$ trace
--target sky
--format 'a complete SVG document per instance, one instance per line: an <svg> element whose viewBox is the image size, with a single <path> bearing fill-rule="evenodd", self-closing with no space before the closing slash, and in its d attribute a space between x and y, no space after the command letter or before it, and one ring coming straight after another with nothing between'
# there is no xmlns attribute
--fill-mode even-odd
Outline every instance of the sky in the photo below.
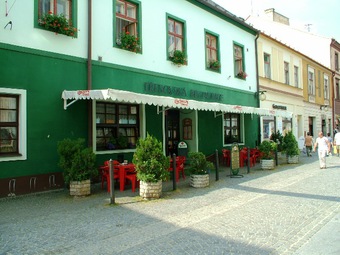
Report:
<svg viewBox="0 0 340 255"><path fill-rule="evenodd" d="M250 14L257 15L262 15L265 9L274 8L274 10L290 19L290 25L302 29L307 29L309 26L309 31L319 35L336 39L340 44L340 15L339 10L340 4L339 0L263 0L212 0L236 16L246 19Z"/></svg>

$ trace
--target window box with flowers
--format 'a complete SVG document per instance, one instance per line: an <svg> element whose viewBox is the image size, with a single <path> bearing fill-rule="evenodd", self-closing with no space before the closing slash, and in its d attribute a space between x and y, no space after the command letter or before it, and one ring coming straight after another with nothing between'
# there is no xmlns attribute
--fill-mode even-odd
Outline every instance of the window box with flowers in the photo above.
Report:
<svg viewBox="0 0 340 255"><path fill-rule="evenodd" d="M208 68L214 70L219 70L221 66L220 62L217 60L210 60L208 63Z"/></svg>
<svg viewBox="0 0 340 255"><path fill-rule="evenodd" d="M126 31L125 33L121 34L120 39L117 40L117 45L119 45L122 49L127 50L132 52L137 53L141 52L141 50L139 38L134 35L130 34L130 32Z"/></svg>
<svg viewBox="0 0 340 255"><path fill-rule="evenodd" d="M187 62L186 56L184 51L179 50L175 50L169 54L169 60L173 62L172 63L178 66L185 65Z"/></svg>
<svg viewBox="0 0 340 255"><path fill-rule="evenodd" d="M238 72L240 73L237 73L236 77L237 75L237 77L242 79L246 79L247 75L248 76L246 72L242 71Z"/></svg>
<svg viewBox="0 0 340 255"><path fill-rule="evenodd" d="M43 15L38 21L38 25L45 29L56 33L57 34L62 34L67 36L71 36L73 38L77 37L77 28L73 27L69 22L68 20L63 14L57 15L53 14L51 11L46 14Z"/></svg>

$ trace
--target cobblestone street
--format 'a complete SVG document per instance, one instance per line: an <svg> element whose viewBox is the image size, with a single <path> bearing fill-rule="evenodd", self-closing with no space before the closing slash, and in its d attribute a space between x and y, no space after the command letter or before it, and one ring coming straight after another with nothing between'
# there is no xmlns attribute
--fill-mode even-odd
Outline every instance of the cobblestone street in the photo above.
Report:
<svg viewBox="0 0 340 255"><path fill-rule="evenodd" d="M0 254L275 254L279 255L286 254L339 254L340 248L340 181L340 157L327 157L327 169L319 169L316 153L310 159L301 154L299 165L280 164L275 170L260 170L259 164L247 174L246 168L242 168L243 178L228 178L229 169L220 169L220 180L216 182L214 172L210 178L210 188L196 189L189 187L187 178L185 182L181 179L177 190L172 192L171 181L163 185L164 192L162 199L151 201L141 201L137 192L126 191L122 192L115 191L117 205L109 205L109 195L100 189L100 185L94 185L92 195L84 198L71 198L66 190L5 199L0 199Z"/></svg>

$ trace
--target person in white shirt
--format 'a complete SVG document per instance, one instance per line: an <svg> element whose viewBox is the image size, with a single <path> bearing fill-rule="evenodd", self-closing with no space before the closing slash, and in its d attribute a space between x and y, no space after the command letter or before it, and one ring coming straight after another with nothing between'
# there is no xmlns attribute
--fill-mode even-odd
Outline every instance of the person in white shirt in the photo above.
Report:
<svg viewBox="0 0 340 255"><path fill-rule="evenodd" d="M318 147L318 153L319 159L320 169L325 169L326 167L326 156L330 151L330 144L327 138L328 137L324 137L322 132L319 132L319 135L314 144L314 150L313 148L314 153L316 151L316 147Z"/></svg>
<svg viewBox="0 0 340 255"><path fill-rule="evenodd" d="M337 151L337 155L339 158L340 146L340 132L338 132L335 134L334 140L334 144L336 147Z"/></svg>

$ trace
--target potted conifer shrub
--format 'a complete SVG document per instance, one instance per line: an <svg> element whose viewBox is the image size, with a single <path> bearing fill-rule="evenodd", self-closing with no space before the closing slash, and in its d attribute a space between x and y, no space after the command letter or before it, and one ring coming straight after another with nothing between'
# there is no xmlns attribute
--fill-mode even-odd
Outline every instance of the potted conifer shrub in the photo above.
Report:
<svg viewBox="0 0 340 255"><path fill-rule="evenodd" d="M283 150L286 154L287 159L287 163L290 164L298 163L299 161L299 157L300 151L298 145L298 143L292 131L289 131L283 138L283 142L282 146Z"/></svg>
<svg viewBox="0 0 340 255"><path fill-rule="evenodd" d="M275 160L274 162L275 155L275 151L277 147L277 144L271 141L264 140L259 146L261 163L261 169L268 170L274 169L275 167Z"/></svg>
<svg viewBox="0 0 340 255"><path fill-rule="evenodd" d="M64 170L63 175L65 183L70 186L70 195L81 196L90 195L91 191L91 179L99 174L95 166L96 156L91 148L85 147L85 140L81 138L75 139L71 139L67 138L63 140L58 142L57 150L60 157L59 162L59 166Z"/></svg>
<svg viewBox="0 0 340 255"><path fill-rule="evenodd" d="M170 166L169 158L165 156L163 152L162 143L153 136L148 134L145 139L138 139L137 146L132 161L135 167L137 174L137 179L140 180L140 196L145 199L151 199L160 198L162 193L162 181L165 181L169 176L169 172L168 170Z"/></svg>
<svg viewBox="0 0 340 255"><path fill-rule="evenodd" d="M197 188L200 188L209 186L209 176L208 171L214 167L212 162L207 161L206 156L201 152L189 152L188 154L188 158L190 169L190 186Z"/></svg>

